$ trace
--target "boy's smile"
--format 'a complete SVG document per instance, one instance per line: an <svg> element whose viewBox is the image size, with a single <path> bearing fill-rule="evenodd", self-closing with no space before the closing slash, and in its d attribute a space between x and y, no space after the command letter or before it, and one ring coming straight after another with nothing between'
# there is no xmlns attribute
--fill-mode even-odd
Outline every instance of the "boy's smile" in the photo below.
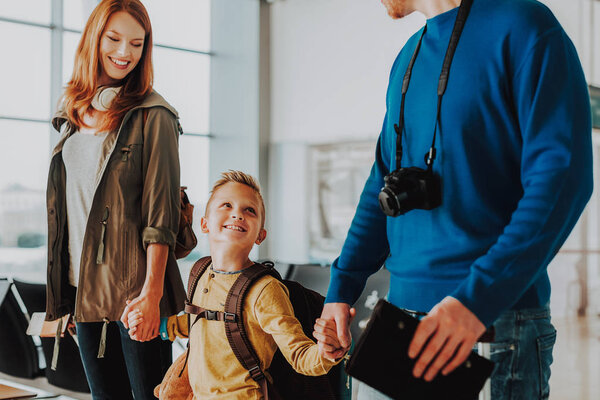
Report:
<svg viewBox="0 0 600 400"><path fill-rule="evenodd" d="M246 185L234 182L229 182L219 187L214 193L207 207L206 216L201 219L202 232L208 233L211 247L211 254L218 248L224 251L239 251L249 253L254 244L260 244L266 235L266 231L262 227L264 217L260 201L254 190Z"/></svg>

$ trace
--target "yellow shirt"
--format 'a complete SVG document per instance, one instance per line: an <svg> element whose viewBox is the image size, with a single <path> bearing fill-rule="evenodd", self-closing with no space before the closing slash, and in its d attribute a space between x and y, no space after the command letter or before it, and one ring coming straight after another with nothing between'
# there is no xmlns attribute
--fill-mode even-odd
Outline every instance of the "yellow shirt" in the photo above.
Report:
<svg viewBox="0 0 600 400"><path fill-rule="evenodd" d="M247 293L244 305L243 318L249 339L258 356L263 371L269 367L274 354L278 347L293 368L301 374L314 376L326 374L336 363L321 357L317 344L306 336L299 321L295 317L286 286L272 276L264 276L254 283ZM201 319L191 328L189 363L188 367L190 384L196 399L263 399L260 387L236 358L230 346L225 333L224 322ZM224 311L225 300L231 287L240 273L223 273L209 268L199 280L192 302L196 305L214 311Z"/></svg>

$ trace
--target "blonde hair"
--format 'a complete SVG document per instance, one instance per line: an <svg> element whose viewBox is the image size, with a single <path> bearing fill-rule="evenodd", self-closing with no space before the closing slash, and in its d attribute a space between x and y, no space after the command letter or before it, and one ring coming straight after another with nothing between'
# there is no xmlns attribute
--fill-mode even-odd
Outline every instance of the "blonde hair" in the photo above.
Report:
<svg viewBox="0 0 600 400"><path fill-rule="evenodd" d="M261 229L264 228L265 218L266 218L264 201L261 192L260 186L257 180L252 176L243 172L235 170L230 170L221 173L221 178L216 181L211 189L209 198L206 205L205 214L206 215L208 211L209 205L215 193L219 188L228 183L237 183L245 185L251 188L259 199L262 213Z"/></svg>
<svg viewBox="0 0 600 400"><path fill-rule="evenodd" d="M96 92L98 79L102 67L100 61L99 51L101 39L108 21L113 14L120 11L126 12L130 15L144 28L145 34L142 56L135 68L123 79L123 88L117 96L98 127L99 131L113 131L118 127L125 114L136 105L140 104L145 97L152 92L153 78L152 53L152 30L149 16L143 4L138 0L103 0L96 7L91 14L83 31L76 53L72 78L68 83L63 96L63 106L70 122L78 128L86 126L83 120L83 116L91 106L91 102Z"/></svg>

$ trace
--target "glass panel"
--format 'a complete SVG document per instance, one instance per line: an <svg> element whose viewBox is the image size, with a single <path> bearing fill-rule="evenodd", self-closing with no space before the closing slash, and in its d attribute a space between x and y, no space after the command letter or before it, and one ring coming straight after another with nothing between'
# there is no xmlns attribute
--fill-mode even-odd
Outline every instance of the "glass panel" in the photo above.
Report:
<svg viewBox="0 0 600 400"><path fill-rule="evenodd" d="M153 38L155 43L204 51L209 51L210 47L210 0L179 0L175 2L171 1L157 0L143 0L150 17L153 29Z"/></svg>
<svg viewBox="0 0 600 400"><path fill-rule="evenodd" d="M2 56L2 72L0 76L0 114L9 116L50 119L50 30L48 29L10 23L0 22L0 52Z"/></svg>
<svg viewBox="0 0 600 400"><path fill-rule="evenodd" d="M196 260L201 257L208 254L208 243L203 236L201 232L200 223L201 218L204 214L204 209L208 198L209 184L208 180L209 158L209 138L187 135L183 134L180 138L179 144L181 173L181 185L189 187L186 191L191 202L194 206L193 228L198 240L198 246L184 259L178 261L184 283L188 281L189 271Z"/></svg>
<svg viewBox="0 0 600 400"><path fill-rule="evenodd" d="M0 276L10 276L29 281L45 282L47 226L46 220L45 196L50 150L50 125L43 123L34 123L15 121L0 120L0 171L11 171L0 175Z"/></svg>
<svg viewBox="0 0 600 400"><path fill-rule="evenodd" d="M98 2L95 0L63 0L63 25L67 28L82 31L89 16Z"/></svg>
<svg viewBox="0 0 600 400"><path fill-rule="evenodd" d="M171 104L176 108L179 113L182 126L185 132L202 133L207 133L209 128L208 114L209 106L209 68L210 56L155 47L153 51L153 57L155 72L155 89Z"/></svg>
<svg viewBox="0 0 600 400"><path fill-rule="evenodd" d="M64 87L70 79L72 75L76 50L81 36L81 34L76 33L64 32L63 35L63 65L62 70L63 74L62 79L62 84Z"/></svg>
<svg viewBox="0 0 600 400"><path fill-rule="evenodd" d="M51 16L51 1L47 0L23 0L13 1L5 0L0 2L0 16L18 20L21 20L45 24L50 24Z"/></svg>

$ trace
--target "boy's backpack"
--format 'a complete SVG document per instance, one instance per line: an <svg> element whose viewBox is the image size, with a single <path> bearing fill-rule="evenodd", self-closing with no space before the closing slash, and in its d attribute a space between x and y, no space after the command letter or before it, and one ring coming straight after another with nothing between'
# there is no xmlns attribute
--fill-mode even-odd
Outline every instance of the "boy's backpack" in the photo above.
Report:
<svg viewBox="0 0 600 400"><path fill-rule="evenodd" d="M186 192L187 186L180 186L180 216L174 252L176 258L179 259L184 258L197 246L197 239L192 228L194 206L190 202ZM148 115L148 108L143 108L142 113L143 122L142 129L143 129L146 123ZM181 135L183 133L178 122L178 126Z"/></svg>
<svg viewBox="0 0 600 400"><path fill-rule="evenodd" d="M315 320L320 317L324 303L324 297L318 293L304 287L296 282L282 279L271 263L257 263L242 271L230 290L226 299L224 312L206 310L191 303L199 279L211 263L211 257L204 257L197 261L191 269L188 284L188 298L186 302L185 311L190 314L190 324L192 325L200 318L223 321L225 325L226 336L233 351L238 360L249 372L251 376L261 387L265 399L305 400L310 399L337 400L349 397L349 381L343 387L340 383L346 376L341 363L335 366L324 376L307 376L297 373L287 361L280 350L276 351L268 371L273 379L273 383L269 382L260 366L259 359L247 335L242 315L245 296L253 283L263 276L270 275L283 282L288 289L295 316L300 322L306 336L317 342L312 333Z"/></svg>
<svg viewBox="0 0 600 400"><path fill-rule="evenodd" d="M181 201L180 204L180 217L174 252L176 258L179 259L184 258L197 246L197 239L192 228L194 206L190 202L186 192L187 187L181 185L180 190Z"/></svg>

